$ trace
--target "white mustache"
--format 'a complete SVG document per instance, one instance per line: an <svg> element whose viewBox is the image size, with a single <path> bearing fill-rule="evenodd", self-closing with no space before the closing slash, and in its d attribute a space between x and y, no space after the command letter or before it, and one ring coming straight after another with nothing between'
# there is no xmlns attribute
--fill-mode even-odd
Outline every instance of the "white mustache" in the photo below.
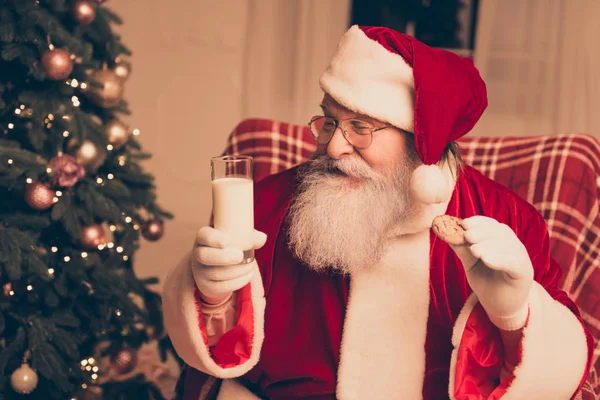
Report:
<svg viewBox="0 0 600 400"><path fill-rule="evenodd" d="M364 161L362 159L355 157L346 157L339 159L333 159L327 156L321 156L310 161L310 168L312 171L330 174L335 174L341 172L352 177L368 180L376 180L381 177Z"/></svg>

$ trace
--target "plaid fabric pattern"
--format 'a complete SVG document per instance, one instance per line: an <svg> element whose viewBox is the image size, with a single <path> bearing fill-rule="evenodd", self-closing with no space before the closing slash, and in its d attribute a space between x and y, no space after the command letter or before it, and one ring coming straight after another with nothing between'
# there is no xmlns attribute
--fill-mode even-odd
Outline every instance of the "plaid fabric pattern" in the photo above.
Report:
<svg viewBox="0 0 600 400"><path fill-rule="evenodd" d="M309 128L292 124L263 119L248 119L243 121L233 130L228 139L226 148L223 155L237 154L254 156L254 180L283 171L310 159L316 148L316 143Z"/></svg>
<svg viewBox="0 0 600 400"><path fill-rule="evenodd" d="M577 304L588 327L596 339L596 348L593 363L596 369L600 368L600 237L600 143L591 136L575 134L545 136L489 138L485 137L462 138L459 143L463 160L487 176L508 187L537 208L547 221L551 240L551 254L564 270L562 286ZM239 154L250 155L255 158L254 180L285 170L310 159L316 148L316 144L308 126L300 126L263 119L249 119L241 122L231 133L224 154ZM598 391L600 383L594 370L581 395L584 400L595 399L594 391Z"/></svg>

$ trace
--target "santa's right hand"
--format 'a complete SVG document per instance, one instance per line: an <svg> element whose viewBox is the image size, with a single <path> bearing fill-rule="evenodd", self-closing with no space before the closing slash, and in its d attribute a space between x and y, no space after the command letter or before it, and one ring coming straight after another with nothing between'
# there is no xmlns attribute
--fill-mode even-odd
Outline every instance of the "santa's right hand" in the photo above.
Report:
<svg viewBox="0 0 600 400"><path fill-rule="evenodd" d="M250 281L256 268L256 261L242 264L244 258L243 251L238 248L228 246L228 239L225 233L209 226L205 226L198 231L191 259L192 271L195 282L204 299L211 303L226 299L235 291L247 285ZM267 236L263 233L254 229L253 236L254 249L259 249L265 244Z"/></svg>

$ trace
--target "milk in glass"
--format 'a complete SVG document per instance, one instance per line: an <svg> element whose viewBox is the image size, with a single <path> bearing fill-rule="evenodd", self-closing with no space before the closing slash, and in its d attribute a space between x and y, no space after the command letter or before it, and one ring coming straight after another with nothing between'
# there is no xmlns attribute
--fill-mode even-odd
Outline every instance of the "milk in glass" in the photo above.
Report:
<svg viewBox="0 0 600 400"><path fill-rule="evenodd" d="M235 247L244 251L244 262L248 262L253 260L254 256L252 236L254 228L253 191L253 179L237 177L224 177L212 180L213 209L214 227L226 233L229 238L228 247Z"/></svg>

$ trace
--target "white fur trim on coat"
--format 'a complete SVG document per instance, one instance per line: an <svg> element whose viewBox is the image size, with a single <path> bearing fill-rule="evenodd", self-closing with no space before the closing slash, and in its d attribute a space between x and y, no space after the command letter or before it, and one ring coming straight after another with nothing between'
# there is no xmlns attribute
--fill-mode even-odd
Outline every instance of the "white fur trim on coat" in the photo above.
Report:
<svg viewBox="0 0 600 400"><path fill-rule="evenodd" d="M323 91L329 94L339 103L349 109L391 124L399 128L414 133L414 106L415 102L413 70L400 55L389 51L377 42L369 38L356 24L346 32L340 42L330 64L320 78L320 85Z"/></svg>
<svg viewBox="0 0 600 400"><path fill-rule="evenodd" d="M251 294L254 312L253 319L254 323L251 354L249 360L242 364L231 368L222 368L215 363L201 334L199 322L202 318L198 313L194 292L196 288L190 265L190 259L191 253L188 253L166 278L162 292L163 311L165 327L179 356L190 366L208 374L220 378L235 378L243 375L256 365L258 361L264 336L264 314L265 306L264 291L259 271L257 266L251 282Z"/></svg>
<svg viewBox="0 0 600 400"><path fill-rule="evenodd" d="M226 379L223 380L217 396L216 400L260 400L260 398L255 395L235 379Z"/></svg>
<svg viewBox="0 0 600 400"><path fill-rule="evenodd" d="M391 240L389 249L378 264L366 270L352 275L347 309L341 346L337 388L337 397L344 400L385 399L421 399L425 367L425 345L429 305L429 272L430 230L426 229L418 233L404 235Z"/></svg>
<svg viewBox="0 0 600 400"><path fill-rule="evenodd" d="M515 369L514 374L515 378L502 399L507 400L527 399L532 400L545 400L549 399L568 400L573 396L584 375L587 359L587 344L584 330L580 322L569 309L552 298L542 286L534 281L529 298L530 315L528 323L523 332L521 362ZM454 394L457 352L468 318L478 301L473 293L463 308L455 324L452 341L454 348L451 361L449 390L450 398L455 399Z"/></svg>

